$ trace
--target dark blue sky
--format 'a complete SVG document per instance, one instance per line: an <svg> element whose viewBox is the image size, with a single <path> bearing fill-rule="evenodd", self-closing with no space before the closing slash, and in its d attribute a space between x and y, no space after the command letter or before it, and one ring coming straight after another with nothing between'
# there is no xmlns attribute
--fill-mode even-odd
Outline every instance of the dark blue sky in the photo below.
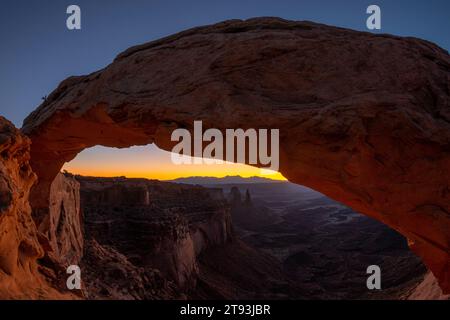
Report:
<svg viewBox="0 0 450 320"><path fill-rule="evenodd" d="M24 118L40 104L42 96L47 95L64 79L69 76L89 73L105 66L111 62L116 55L130 46L156 39L188 28L234 18L246 18L260 16L277 16L288 19L313 21L365 31L366 9L369 4L378 4L382 11L382 32L423 38L434 42L446 49L450 50L450 1L446 0L409 1L399 0L384 1L280 0L199 1L191 0L170 1L130 0L126 1L80 0L1 0L0 7L0 113L20 127ZM71 4L80 5L82 12L82 31L70 31L66 29L66 7Z"/></svg>

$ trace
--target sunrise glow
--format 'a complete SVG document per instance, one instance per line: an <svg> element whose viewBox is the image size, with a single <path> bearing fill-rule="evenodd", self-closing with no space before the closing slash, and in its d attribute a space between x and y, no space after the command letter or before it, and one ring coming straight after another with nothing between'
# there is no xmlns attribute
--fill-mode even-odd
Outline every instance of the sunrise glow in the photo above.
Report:
<svg viewBox="0 0 450 320"><path fill-rule="evenodd" d="M77 155L75 159L64 165L63 169L74 174L78 174L86 176L111 177L118 176L123 176L131 178L143 178L163 180L170 180L182 177L200 176L219 177L223 177L229 175L247 177L258 176L278 180L287 180L278 172L262 169L242 164L238 164L226 162L222 164L206 164L176 165L172 163L170 153L162 150L153 145L146 146L137 146L125 149L109 148L99 146L85 150Z"/></svg>

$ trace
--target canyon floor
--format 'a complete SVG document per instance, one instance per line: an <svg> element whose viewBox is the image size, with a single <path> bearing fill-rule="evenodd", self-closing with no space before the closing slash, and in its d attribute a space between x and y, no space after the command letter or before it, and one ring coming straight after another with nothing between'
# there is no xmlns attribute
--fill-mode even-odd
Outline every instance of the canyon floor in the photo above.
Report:
<svg viewBox="0 0 450 320"><path fill-rule="evenodd" d="M426 270L419 258L409 250L406 239L390 228L368 217L355 212L349 208L325 196L310 189L285 182L279 183L240 184L231 186L230 192L237 188L242 195L248 190L252 200L243 200L241 205L234 203L232 211L237 233L242 240L249 245L273 256L282 264L284 272L290 275L307 293L308 298L321 299L400 299L422 279ZM382 280L382 290L368 290L366 284L368 276L367 272L368 265L377 265L381 268ZM246 219L241 217L247 214ZM227 186L222 186L227 191Z"/></svg>
<svg viewBox="0 0 450 320"><path fill-rule="evenodd" d="M286 182L254 182L250 179L238 179L233 184L226 179L203 183L193 178L172 182L141 179L81 177L69 175L68 179L74 179L80 183L80 198L84 235L84 252L81 262L84 278L83 297L90 299L406 299L424 279L427 270L420 261L408 248L405 238L381 223L361 215L313 190ZM382 290L368 290L366 286L366 267L374 264L380 266L382 274Z"/></svg>

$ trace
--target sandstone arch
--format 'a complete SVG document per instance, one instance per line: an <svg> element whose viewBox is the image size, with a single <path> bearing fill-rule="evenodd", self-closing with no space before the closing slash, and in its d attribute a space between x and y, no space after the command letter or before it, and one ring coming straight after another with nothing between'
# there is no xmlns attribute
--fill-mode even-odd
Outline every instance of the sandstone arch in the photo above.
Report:
<svg viewBox="0 0 450 320"><path fill-rule="evenodd" d="M35 220L47 214L49 185L64 163L74 158L81 150L98 144L113 147L126 147L154 142L163 149L170 149L170 131L177 127L191 128L194 120L203 120L204 127L227 128L280 128L281 171L290 181L311 187L398 230L409 239L411 248L420 255L436 276L444 292L450 292L450 61L448 53L431 43L418 39L363 33L306 22L295 22L272 18L261 18L244 21L235 20L193 29L156 41L128 49L104 69L86 76L68 78L25 120L23 130L32 139L31 164L39 179L31 198Z"/></svg>

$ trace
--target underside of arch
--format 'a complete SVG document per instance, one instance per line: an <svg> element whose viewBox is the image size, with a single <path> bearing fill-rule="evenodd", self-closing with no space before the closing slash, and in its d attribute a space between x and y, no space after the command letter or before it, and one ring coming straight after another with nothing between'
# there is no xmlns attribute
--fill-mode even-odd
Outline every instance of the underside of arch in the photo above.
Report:
<svg viewBox="0 0 450 320"><path fill-rule="evenodd" d="M49 186L64 164L84 149L96 145L122 148L155 142L161 149L172 150L171 133L176 127L192 130L194 120L201 120L205 129L216 128L222 131L228 128L280 129L280 171L289 181L310 187L392 227L409 239L410 246L421 258L438 279L444 292L450 292L450 59L448 53L431 43L417 39L364 33L307 22L295 22L272 18L235 20L193 29L156 41L128 49L104 69L86 76L72 77L61 83L42 105L25 120L23 130L32 140L31 165L39 180L32 190L31 203L35 220L43 219L48 212Z"/></svg>

